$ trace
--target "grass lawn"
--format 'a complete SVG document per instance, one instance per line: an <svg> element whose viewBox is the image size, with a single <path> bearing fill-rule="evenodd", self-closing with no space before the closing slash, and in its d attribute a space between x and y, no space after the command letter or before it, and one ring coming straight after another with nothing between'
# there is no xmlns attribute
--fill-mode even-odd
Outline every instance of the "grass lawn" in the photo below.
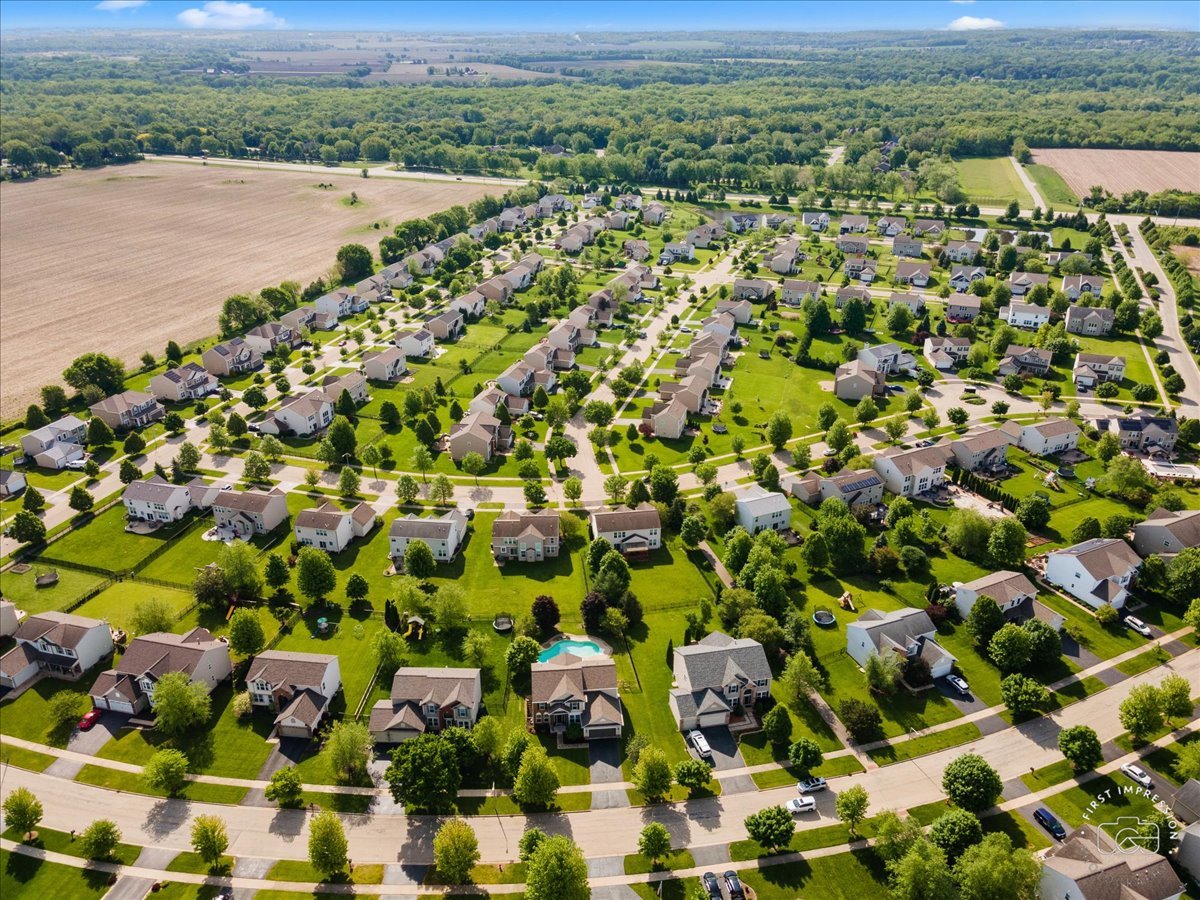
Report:
<svg viewBox="0 0 1200 900"><path fill-rule="evenodd" d="M624 859L624 871L626 875L633 875L661 871L693 868L696 864L692 853L686 849L673 850L666 858L652 864L650 860L640 854L627 855Z"/></svg>
<svg viewBox="0 0 1200 900"><path fill-rule="evenodd" d="M102 662L73 683L53 679L42 679L14 700L6 703L0 709L0 733L55 747L65 748L75 722L68 722L64 727L51 729L47 725L52 721L49 704L54 696L63 691L72 691L80 695L80 714L90 706L86 699L87 686L92 685L97 675L109 664Z"/></svg>
<svg viewBox="0 0 1200 900"><path fill-rule="evenodd" d="M1075 774L1074 768L1070 762L1064 759L1021 776L1021 780L1031 791L1035 793L1074 778Z"/></svg>
<svg viewBox="0 0 1200 900"><path fill-rule="evenodd" d="M154 895L157 900L214 900L220 890L218 885L205 885L170 882L161 885ZM265 892L258 892L255 896L263 896ZM306 894L298 896L311 896Z"/></svg>
<svg viewBox="0 0 1200 900"><path fill-rule="evenodd" d="M638 733L645 735L650 745L664 751L672 764L689 758L683 738L669 712L668 694L673 678L666 656L667 644L672 639L681 644L684 626L682 613L650 613L640 627L630 629L627 653L618 648L615 655L627 723L623 733L627 741ZM627 759L623 767L627 778L632 774Z"/></svg>
<svg viewBox="0 0 1200 900"><path fill-rule="evenodd" d="M785 706L792 724L791 741L793 742L800 737L808 737L816 742L825 754L842 748L842 744L811 704L805 703L796 708ZM746 765L756 765L775 761L786 757L786 747L773 747L761 730L742 735L739 742ZM773 691L778 685L777 680L773 685Z"/></svg>
<svg viewBox="0 0 1200 900"><path fill-rule="evenodd" d="M195 601L190 592L130 581L124 581L110 586L75 610L73 614L104 620L113 626L132 633L132 621L137 604L150 599L159 599L168 603L174 613L178 615Z"/></svg>
<svg viewBox="0 0 1200 900"><path fill-rule="evenodd" d="M683 879L669 879L656 884L644 883L635 883L628 886L643 900L683 900L694 897L700 888L700 878L690 877ZM262 897L261 892L257 896Z"/></svg>
<svg viewBox="0 0 1200 900"><path fill-rule="evenodd" d="M60 610L96 588L106 579L102 576L65 568L56 569L59 577L57 584L39 589L35 583L36 576L55 567L35 564L30 571L18 574L10 570L0 573L0 593L30 615L52 610Z"/></svg>
<svg viewBox="0 0 1200 900"><path fill-rule="evenodd" d="M1062 208L1076 206L1079 200L1058 172L1050 166L1038 164L1030 164L1025 166L1026 171L1032 179L1045 202L1058 210L1066 211Z"/></svg>
<svg viewBox="0 0 1200 900"><path fill-rule="evenodd" d="M1127 675L1132 676L1156 667L1163 664L1171 659L1171 655L1159 645L1116 665L1117 670Z"/></svg>
<svg viewBox="0 0 1200 900"><path fill-rule="evenodd" d="M984 833L1002 832L1008 835L1014 847L1026 849L1035 852L1049 846L1051 842L1048 836L1024 817L1014 812L1003 812L983 817L981 821Z"/></svg>
<svg viewBox="0 0 1200 900"><path fill-rule="evenodd" d="M477 885L500 884L523 884L526 876L526 863L510 863L502 868L497 865L480 864L472 867L469 876L470 882ZM423 883L429 885L436 885L445 884L436 868L431 868L425 877Z"/></svg>
<svg viewBox="0 0 1200 900"><path fill-rule="evenodd" d="M978 204L988 206L1005 206L1015 198L1024 210L1032 207L1033 202L1008 157L969 158L956 161L961 187L968 198Z"/></svg>
<svg viewBox="0 0 1200 900"><path fill-rule="evenodd" d="M1145 817L1157 808L1143 788L1127 780L1118 781L1109 776L1102 776L1045 799L1043 803L1072 829L1085 822L1102 827L1111 832L1115 829L1106 827L1121 817Z"/></svg>
<svg viewBox="0 0 1200 900"><path fill-rule="evenodd" d="M65 865L51 863L0 849L0 894L8 900L40 900L53 897L80 900L103 897L109 890L107 873L79 869Z"/></svg>
<svg viewBox="0 0 1200 900"><path fill-rule="evenodd" d="M774 851L769 851L757 842L749 839L734 842L729 846L730 858L734 861L744 861L789 852L802 852L846 843L856 838L851 836L848 826L839 822L834 824L813 828L798 829L789 844ZM874 835L873 821L868 819L860 824L857 837L870 837Z"/></svg>
<svg viewBox="0 0 1200 900"><path fill-rule="evenodd" d="M218 862L211 866L200 857L197 853L189 851L183 851L166 866L166 871L208 875L227 875L231 872L234 860L231 856L222 856Z"/></svg>
<svg viewBox="0 0 1200 900"><path fill-rule="evenodd" d="M46 556L115 571L134 568L152 552L186 526L186 521L166 526L149 535L135 535L125 531L125 508L121 505L117 505L100 514L85 525L71 532L47 548Z"/></svg>
<svg viewBox="0 0 1200 900"><path fill-rule="evenodd" d="M345 873L328 878L323 877L308 860L279 860L271 868L265 877L270 880L319 883L324 882L378 885L382 883L383 871L383 864L366 864L353 867L348 878Z"/></svg>
<svg viewBox="0 0 1200 900"><path fill-rule="evenodd" d="M385 627L381 618L371 616L361 607L356 606L346 610L339 606L311 604L289 633L284 636L276 646L279 651L333 654L339 657L342 685L346 707L353 712L368 688L375 673L376 663L371 643L373 635ZM324 634L318 632L316 620L323 617L335 626Z"/></svg>
<svg viewBox="0 0 1200 900"><path fill-rule="evenodd" d="M75 781L130 793L139 793L163 797L167 794L149 787L140 775L96 765L88 764L75 777ZM187 782L177 795L180 798L201 802L239 804L248 790L239 787L191 782Z"/></svg>
<svg viewBox="0 0 1200 900"><path fill-rule="evenodd" d="M886 875L882 861L870 850L856 850L845 853L739 872L742 881L754 890L758 900L795 900L798 896L810 900L863 900L863 898L884 896L887 892Z"/></svg>
<svg viewBox="0 0 1200 900"><path fill-rule="evenodd" d="M962 744L975 739L981 735L979 728L971 721L931 734L898 743L888 747L867 751L870 757L882 765L925 755Z"/></svg>
<svg viewBox="0 0 1200 900"><path fill-rule="evenodd" d="M56 757L50 755L0 742L0 763L14 766L31 771L42 772L55 761Z"/></svg>
<svg viewBox="0 0 1200 900"><path fill-rule="evenodd" d="M1200 739L1200 735L1192 734L1184 737L1178 742L1152 751L1144 758L1144 762L1156 772L1176 786L1181 785L1184 780L1177 770L1177 766L1179 762L1179 751L1182 746L1192 743Z"/></svg>
<svg viewBox="0 0 1200 900"><path fill-rule="evenodd" d="M29 845L43 850L81 858L87 858L81 846L71 834L39 826L36 830L37 838ZM133 863L139 855L141 848L132 844L118 843L108 861L129 865ZM20 842L21 836L10 828L3 833L3 838Z"/></svg>
<svg viewBox="0 0 1200 900"><path fill-rule="evenodd" d="M864 768L854 755L846 755L826 760L809 774L822 777L830 778L862 772ZM790 766L782 766L779 768L753 774L752 778L759 789L767 789L792 784L799 780L799 773Z"/></svg>

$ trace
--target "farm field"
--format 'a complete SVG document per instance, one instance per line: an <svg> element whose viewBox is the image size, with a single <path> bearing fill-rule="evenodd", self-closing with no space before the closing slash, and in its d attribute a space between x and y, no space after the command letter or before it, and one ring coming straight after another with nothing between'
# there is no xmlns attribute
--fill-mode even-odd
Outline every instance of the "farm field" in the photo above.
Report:
<svg viewBox="0 0 1200 900"><path fill-rule="evenodd" d="M993 157L989 158L967 158L956 162L962 189L969 199L979 204L989 206L1002 206L1015 199L1024 208L1032 205L1032 199L1025 188L1008 157Z"/></svg>
<svg viewBox="0 0 1200 900"><path fill-rule="evenodd" d="M32 399L40 385L58 380L63 369L78 355L89 350L109 352L133 364L146 349L158 354L170 338L182 343L213 334L220 305L225 297L291 279L306 283L329 269L339 244L353 240L375 249L394 223L476 199L490 190L484 185L363 179L354 170L332 168L321 175L157 161L139 166L70 173L34 183L6 183L0 190L0 226L6 235L0 255L0 287L6 299L41 293L47 270L88 272L87 328L81 328L78 305L60 293L46 303L5 302L0 317L0 379L4 384L2 415L12 417ZM352 207L342 202L354 190L362 202ZM36 339L49 331L57 335L53 342ZM156 278L152 273L169 268L170 277ZM332 189L318 189L318 182L336 183Z"/></svg>
<svg viewBox="0 0 1200 900"><path fill-rule="evenodd" d="M1054 168L1073 192L1081 197L1087 195L1093 185L1100 185L1115 195L1137 190L1152 192L1175 188L1194 191L1200 188L1200 153L1139 150L1080 149L1039 149L1034 152L1034 163Z"/></svg>

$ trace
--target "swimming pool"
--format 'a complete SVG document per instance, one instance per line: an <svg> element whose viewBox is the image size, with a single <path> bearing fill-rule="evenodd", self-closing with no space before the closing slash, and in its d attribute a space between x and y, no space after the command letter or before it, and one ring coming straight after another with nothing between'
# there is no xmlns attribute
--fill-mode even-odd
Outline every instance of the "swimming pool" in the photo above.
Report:
<svg viewBox="0 0 1200 900"><path fill-rule="evenodd" d="M585 657L601 654L603 652L598 644L592 641L582 641L566 639L558 642L540 652L538 658L538 662L544 662L564 653L570 653L576 656Z"/></svg>

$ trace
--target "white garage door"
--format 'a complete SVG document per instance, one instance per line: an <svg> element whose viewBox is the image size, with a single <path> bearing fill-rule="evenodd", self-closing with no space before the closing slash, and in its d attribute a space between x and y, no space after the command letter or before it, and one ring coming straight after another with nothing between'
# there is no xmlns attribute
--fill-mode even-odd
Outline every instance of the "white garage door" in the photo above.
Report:
<svg viewBox="0 0 1200 900"><path fill-rule="evenodd" d="M727 724L727 712L714 713L706 714L699 717L699 728L714 727L718 727Z"/></svg>

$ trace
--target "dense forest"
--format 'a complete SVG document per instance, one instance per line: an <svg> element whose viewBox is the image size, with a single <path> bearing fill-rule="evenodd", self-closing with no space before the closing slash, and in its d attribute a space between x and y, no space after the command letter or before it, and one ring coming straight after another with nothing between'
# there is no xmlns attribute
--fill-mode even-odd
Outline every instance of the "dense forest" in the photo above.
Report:
<svg viewBox="0 0 1200 900"><path fill-rule="evenodd" d="M677 186L709 184L794 189L810 179L799 167L822 166L828 142L845 142L844 167L854 179L878 174L880 142L895 138L900 155L891 162L915 171L925 157L1005 154L1019 145L1200 150L1200 48L1195 35L1127 32L1000 32L981 34L758 35L594 36L590 48L535 36L471 41L451 60L505 64L528 71L528 80L388 84L346 74L285 79L245 73L245 59L264 49L304 52L326 49L321 43L288 34L217 36L6 35L0 50L1 143L19 141L90 166L150 153L186 153L336 162L362 159L465 172L526 173Z"/></svg>

